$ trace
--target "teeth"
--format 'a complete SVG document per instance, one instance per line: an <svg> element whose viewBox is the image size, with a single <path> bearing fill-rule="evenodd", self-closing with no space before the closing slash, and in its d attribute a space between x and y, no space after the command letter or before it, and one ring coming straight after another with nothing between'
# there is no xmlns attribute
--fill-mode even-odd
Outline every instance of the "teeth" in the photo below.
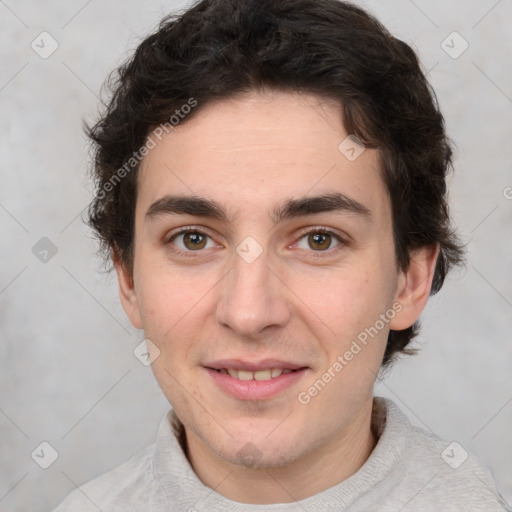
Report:
<svg viewBox="0 0 512 512"><path fill-rule="evenodd" d="M270 380L271 378L271 371L272 370L268 369L266 370L262 370L254 372L254 379L258 381Z"/></svg>
<svg viewBox="0 0 512 512"><path fill-rule="evenodd" d="M219 370L221 374L229 374L233 378L245 381L251 380L264 381L274 378L278 377L282 374L287 374L293 371L289 369L284 369L278 368L261 370L253 372L252 371L231 369L223 369Z"/></svg>
<svg viewBox="0 0 512 512"><path fill-rule="evenodd" d="M248 380L252 380L254 376L253 373L254 372L241 370L239 371L238 372L238 379L241 380L247 381Z"/></svg>

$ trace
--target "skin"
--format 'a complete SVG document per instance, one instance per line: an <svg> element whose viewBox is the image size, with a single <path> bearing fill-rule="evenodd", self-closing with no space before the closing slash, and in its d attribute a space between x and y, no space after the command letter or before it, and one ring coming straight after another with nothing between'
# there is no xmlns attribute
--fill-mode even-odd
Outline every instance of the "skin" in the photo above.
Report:
<svg viewBox="0 0 512 512"><path fill-rule="evenodd" d="M428 299L438 247L426 247L414 252L407 272L397 270L393 243L391 209L386 189L379 172L378 151L367 148L355 161L349 161L337 148L348 135L343 126L340 105L313 95L266 91L248 93L207 106L163 138L142 162L138 177L133 272L114 255L123 307L131 321L161 352L152 365L156 380L186 428L188 459L201 481L233 501L258 504L299 501L333 486L355 473L369 457L377 441L371 429L372 393L385 349L389 329L403 330L416 322ZM269 400L239 400L220 391L203 366L207 361L234 357L254 362L271 357L309 367L298 382ZM368 208L370 216L343 211L308 214L276 223L272 218L274 208L290 198L340 192ZM350 346L359 333L376 322L395 303L402 309L307 405L298 401L299 393L307 390ZM194 215L166 213L146 216L149 207L167 194L198 196L216 201L225 209L228 221ZM235 250L248 235L255 239L264 252L249 264ZM178 229L189 226L208 236L199 250L184 234L173 237ZM339 236L320 240L323 251L306 234L319 226ZM251 462L241 456L249 449L256 455Z"/></svg>

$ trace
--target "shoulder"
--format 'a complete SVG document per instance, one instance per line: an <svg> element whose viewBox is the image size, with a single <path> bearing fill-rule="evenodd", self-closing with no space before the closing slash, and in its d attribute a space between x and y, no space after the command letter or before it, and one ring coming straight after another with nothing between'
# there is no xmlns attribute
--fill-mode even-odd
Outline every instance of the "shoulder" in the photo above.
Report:
<svg viewBox="0 0 512 512"><path fill-rule="evenodd" d="M428 432L415 428L415 438L423 448L417 451L424 459L429 461L432 473L432 478L427 487L432 495L437 497L440 503L449 503L447 510L459 510L463 509L486 512L507 510L506 505L497 488L491 473L468 448L456 441L446 441Z"/></svg>
<svg viewBox="0 0 512 512"><path fill-rule="evenodd" d="M404 451L401 463L404 478L402 488L408 487L408 492L402 496L412 510L431 510L432 505L442 506L445 511L471 510L477 512L502 512L510 510L497 489L491 474L468 449L458 442L443 440L431 431L415 426L410 426L407 447ZM400 410L393 404L388 406L393 409L393 421L409 422Z"/></svg>
<svg viewBox="0 0 512 512"><path fill-rule="evenodd" d="M84 484L72 491L53 512L96 512L100 509L104 512L128 512L141 510L139 505L148 503L154 485L152 468L155 446L152 444L136 453L124 463Z"/></svg>

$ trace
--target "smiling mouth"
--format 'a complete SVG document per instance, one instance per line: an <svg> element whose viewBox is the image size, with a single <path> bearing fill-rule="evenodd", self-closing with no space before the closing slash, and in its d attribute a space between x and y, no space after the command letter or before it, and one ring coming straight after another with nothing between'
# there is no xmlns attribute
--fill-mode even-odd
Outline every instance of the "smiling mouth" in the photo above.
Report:
<svg viewBox="0 0 512 512"><path fill-rule="evenodd" d="M282 358L268 358L250 361L244 358L226 358L208 361L203 363L203 367L210 376L214 391L218 390L239 400L268 400L284 392L294 386L310 372L310 368L302 362L295 362L287 361Z"/></svg>
<svg viewBox="0 0 512 512"><path fill-rule="evenodd" d="M233 378L243 381L248 381L252 380L261 381L265 381L273 379L285 374L286 374L295 372L303 368L292 370L293 369L273 368L255 371L243 370L239 370L231 368L227 369L225 368L219 369L211 368L220 374L227 375Z"/></svg>

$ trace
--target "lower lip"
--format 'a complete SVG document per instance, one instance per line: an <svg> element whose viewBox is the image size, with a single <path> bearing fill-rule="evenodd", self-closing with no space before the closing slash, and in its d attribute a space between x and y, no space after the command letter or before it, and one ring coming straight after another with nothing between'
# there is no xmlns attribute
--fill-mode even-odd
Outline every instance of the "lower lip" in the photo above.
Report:
<svg viewBox="0 0 512 512"><path fill-rule="evenodd" d="M303 368L263 381L251 380L245 381L234 378L227 374L223 374L210 368L206 368L207 371L218 386L227 394L241 400L262 400L269 399L292 386L303 377L307 369Z"/></svg>

